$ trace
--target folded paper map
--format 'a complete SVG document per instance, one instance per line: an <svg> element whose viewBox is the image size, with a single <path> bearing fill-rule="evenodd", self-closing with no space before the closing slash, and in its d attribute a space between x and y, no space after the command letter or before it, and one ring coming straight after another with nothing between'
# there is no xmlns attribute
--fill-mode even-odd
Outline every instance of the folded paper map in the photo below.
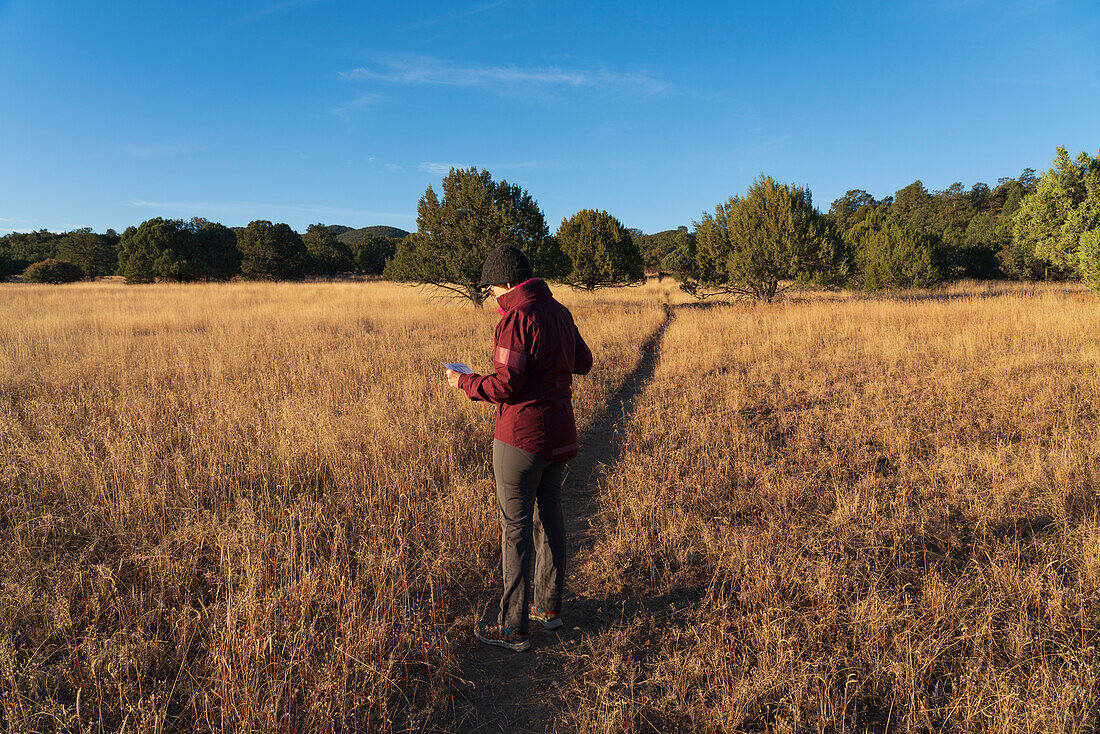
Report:
<svg viewBox="0 0 1100 734"><path fill-rule="evenodd" d="M467 365L463 363L442 363L446 368L462 374L473 374L473 370Z"/></svg>

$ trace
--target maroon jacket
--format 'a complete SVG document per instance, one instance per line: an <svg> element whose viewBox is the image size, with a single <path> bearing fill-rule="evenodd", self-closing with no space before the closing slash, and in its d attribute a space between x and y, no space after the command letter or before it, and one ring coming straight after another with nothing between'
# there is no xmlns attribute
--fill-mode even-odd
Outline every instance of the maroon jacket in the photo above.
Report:
<svg viewBox="0 0 1100 734"><path fill-rule="evenodd" d="M573 374L587 374L593 365L591 352L581 337L569 310L556 301L546 283L539 279L530 279L496 300L503 315L495 330L494 351L494 373L489 375L461 375L458 386L472 399L498 404L494 436L498 440L551 461L565 461L577 455L577 436L572 403L571 383Z"/></svg>

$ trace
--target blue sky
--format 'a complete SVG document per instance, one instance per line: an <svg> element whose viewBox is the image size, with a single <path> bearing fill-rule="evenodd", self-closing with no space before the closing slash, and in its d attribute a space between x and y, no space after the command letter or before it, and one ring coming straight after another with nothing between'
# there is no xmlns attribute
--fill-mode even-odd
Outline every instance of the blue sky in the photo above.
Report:
<svg viewBox="0 0 1100 734"><path fill-rule="evenodd" d="M1017 175L1024 167L1046 170L1058 145L1096 153L1100 140L1100 4L1084 0L929 0L922 2L523 2L519 0L377 3L342 0L256 0L249 2L92 2L73 0L0 0L0 230L122 228L149 218L202 216L234 226L259 218L287 222L300 231L316 221L360 226L386 224L414 230L417 199L453 165L486 167L497 178L522 185L541 205L551 228L581 208L607 209L627 225L652 232L690 223L734 193L742 193L760 171L810 187L820 210L852 187L883 197L919 178L932 189Z"/></svg>

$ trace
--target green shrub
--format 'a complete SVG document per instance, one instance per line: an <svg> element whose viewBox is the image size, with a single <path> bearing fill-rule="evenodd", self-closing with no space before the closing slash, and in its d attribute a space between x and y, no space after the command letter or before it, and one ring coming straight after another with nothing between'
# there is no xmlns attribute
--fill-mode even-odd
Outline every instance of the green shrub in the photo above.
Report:
<svg viewBox="0 0 1100 734"><path fill-rule="evenodd" d="M118 272L129 283L149 283L159 280L190 281L209 278L218 279L228 278L240 272L241 259L235 233L222 225L200 218L194 218L189 221L158 218L143 221L140 226L127 228L120 239Z"/></svg>
<svg viewBox="0 0 1100 734"><path fill-rule="evenodd" d="M919 234L901 217L894 213L878 210L854 227L849 233L848 238L856 253L858 263L862 272L862 287L873 291L905 288L926 288L943 281L943 274L938 262L936 237Z"/></svg>
<svg viewBox="0 0 1100 734"><path fill-rule="evenodd" d="M336 234L328 227L321 223L309 225L307 232L302 237L303 242L310 256L307 268L312 273L323 275L332 275L349 271L353 268L354 259L351 249L348 245L338 240Z"/></svg>
<svg viewBox="0 0 1100 734"><path fill-rule="evenodd" d="M34 263L26 268L23 274L23 279L28 282L45 283L51 283L56 284L74 282L84 278L84 272L79 266L67 261L50 258L45 260Z"/></svg>
<svg viewBox="0 0 1100 734"><path fill-rule="evenodd" d="M811 191L800 186L778 182L762 173L753 183L744 197L734 196L716 207L713 215L705 212L701 221L695 223L694 244L685 241L677 254L662 261L681 282L681 288L694 297L702 298L725 293L769 301L793 285L830 285L846 281L849 257L843 241L838 237L832 224L813 207ZM694 259L688 258L694 248Z"/></svg>
<svg viewBox="0 0 1100 734"><path fill-rule="evenodd" d="M273 223L266 220L254 220L238 234L237 245L242 255L241 272L246 278L257 279L276 279L299 278L304 274L310 261L310 256L302 237L285 223Z"/></svg>
<svg viewBox="0 0 1100 734"><path fill-rule="evenodd" d="M387 279L434 286L480 306L486 297L486 291L479 287L482 266L488 253L501 244L509 244L523 251L530 260L536 274L544 278L553 278L567 269L568 259L563 257L555 239L550 237L543 213L534 200L526 191L505 181L495 182L487 170L452 168L442 182L442 200L430 186L418 204L417 231L402 239L385 265L383 277Z"/></svg>
<svg viewBox="0 0 1100 734"><path fill-rule="evenodd" d="M384 271L387 260L392 258L401 239L367 233L356 244L351 247L355 272L362 274L381 275Z"/></svg>
<svg viewBox="0 0 1100 734"><path fill-rule="evenodd" d="M1087 231L1081 235L1077 252L1078 266L1082 281L1096 292L1100 293L1100 227Z"/></svg>
<svg viewBox="0 0 1100 734"><path fill-rule="evenodd" d="M578 212L568 219L563 221L558 230L557 237L561 249L568 257L573 267L564 280L569 284L591 290L604 286L624 285L644 281L644 268L641 255L629 231L625 229L619 220L605 211L586 209Z"/></svg>
<svg viewBox="0 0 1100 734"><path fill-rule="evenodd" d="M18 274L23 268L19 268L14 260L6 250L0 248L0 277L5 277Z"/></svg>

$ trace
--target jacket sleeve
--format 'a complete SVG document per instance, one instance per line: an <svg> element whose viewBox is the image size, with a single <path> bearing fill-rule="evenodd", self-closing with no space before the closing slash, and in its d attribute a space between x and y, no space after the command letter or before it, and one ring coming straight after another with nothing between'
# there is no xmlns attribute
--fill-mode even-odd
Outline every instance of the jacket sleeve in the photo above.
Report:
<svg viewBox="0 0 1100 734"><path fill-rule="evenodd" d="M576 334L576 340L575 353L573 365L573 374L584 375L589 373L593 365L593 355L577 329Z"/></svg>
<svg viewBox="0 0 1100 734"><path fill-rule="evenodd" d="M523 315L513 312L504 316L497 330L494 347L494 373L487 375L462 375L459 380L459 386L471 400L488 402L497 404L510 402L517 394L526 380L530 349L528 345L529 340L523 325Z"/></svg>

